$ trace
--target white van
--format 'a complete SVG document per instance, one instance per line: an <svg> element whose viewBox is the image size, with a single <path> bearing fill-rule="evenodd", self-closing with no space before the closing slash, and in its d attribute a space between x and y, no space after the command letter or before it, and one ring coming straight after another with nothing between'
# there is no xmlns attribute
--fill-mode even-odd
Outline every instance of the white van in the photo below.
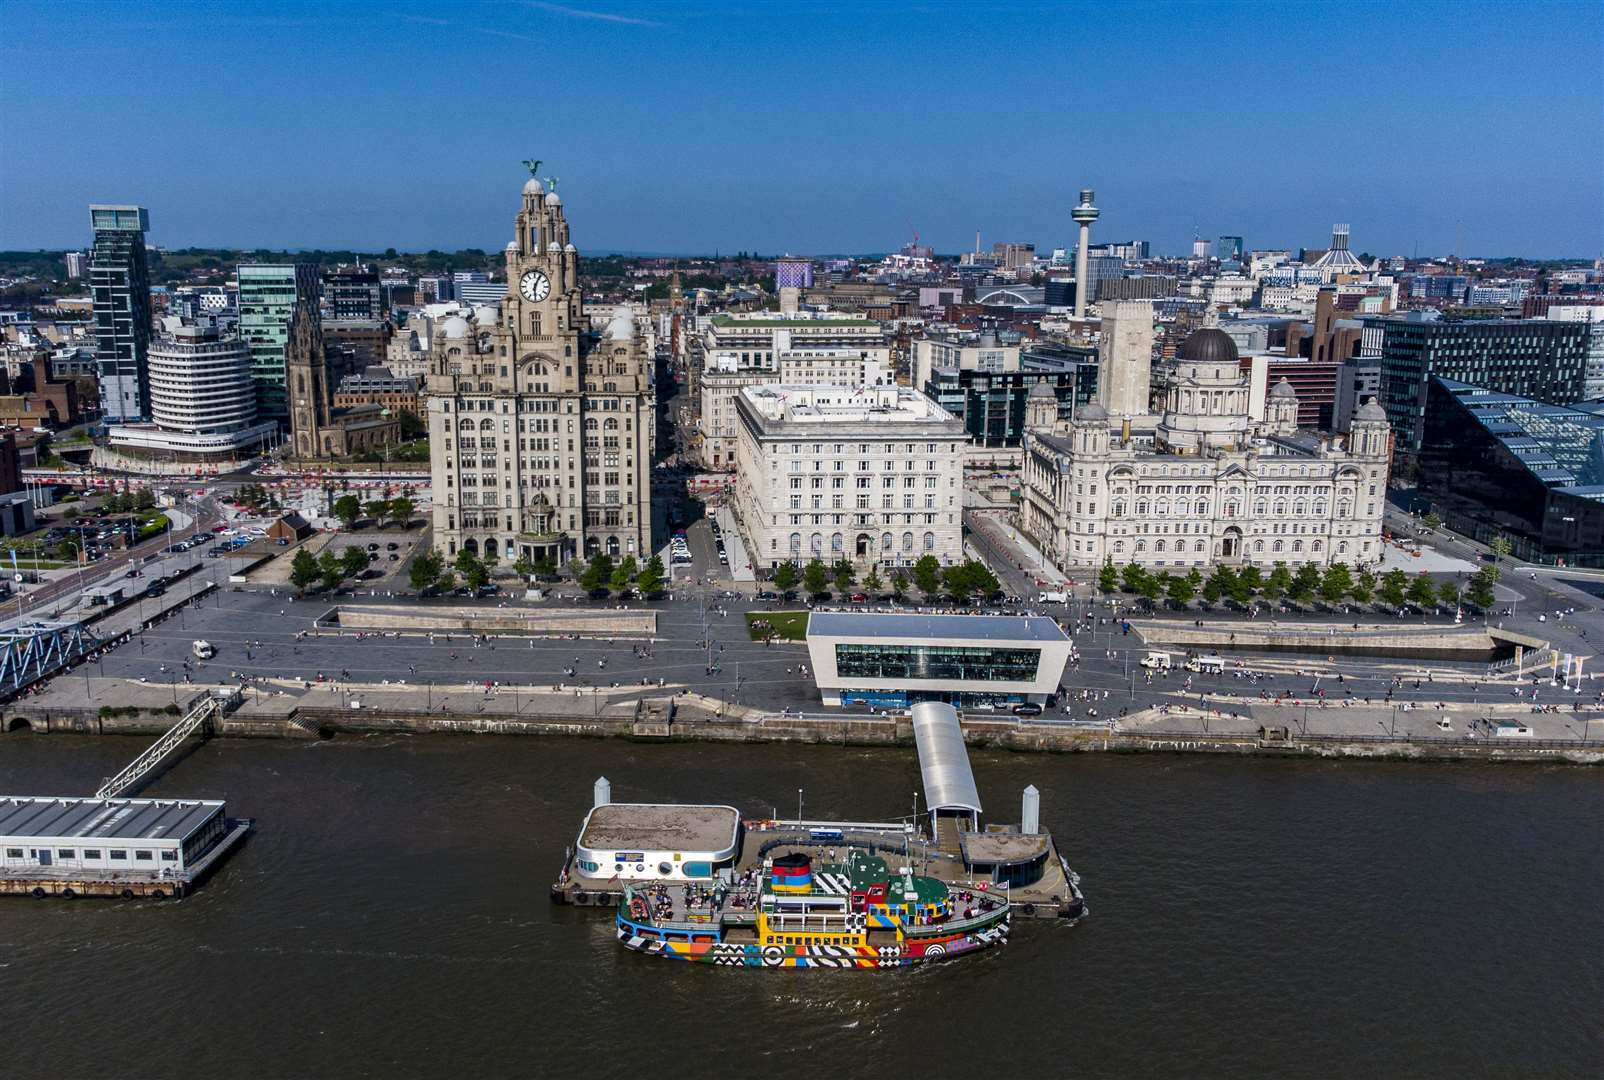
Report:
<svg viewBox="0 0 1604 1080"><path fill-rule="evenodd" d="M1067 604L1069 601L1069 594L1065 591L1042 591L1038 597L1038 603L1062 603Z"/></svg>
<svg viewBox="0 0 1604 1080"><path fill-rule="evenodd" d="M1184 666L1188 671L1217 675L1223 673L1225 669L1225 661L1222 657L1211 655L1207 656L1195 656L1188 660Z"/></svg>
<svg viewBox="0 0 1604 1080"><path fill-rule="evenodd" d="M204 639L198 639L192 642L192 654L199 659L204 660L211 659L216 655L216 651L213 645Z"/></svg>
<svg viewBox="0 0 1604 1080"><path fill-rule="evenodd" d="M1172 665L1172 657L1166 652L1148 652L1141 662L1141 666L1155 670L1169 670Z"/></svg>

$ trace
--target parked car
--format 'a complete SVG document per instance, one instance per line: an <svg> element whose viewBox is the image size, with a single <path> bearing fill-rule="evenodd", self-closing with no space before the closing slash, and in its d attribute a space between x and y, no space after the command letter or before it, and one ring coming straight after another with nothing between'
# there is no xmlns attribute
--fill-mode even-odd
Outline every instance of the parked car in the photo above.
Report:
<svg viewBox="0 0 1604 1080"><path fill-rule="evenodd" d="M1012 707L1012 711L1015 715L1023 717L1030 716L1038 716L1042 714L1044 708L1039 704L1026 702L1017 704Z"/></svg>

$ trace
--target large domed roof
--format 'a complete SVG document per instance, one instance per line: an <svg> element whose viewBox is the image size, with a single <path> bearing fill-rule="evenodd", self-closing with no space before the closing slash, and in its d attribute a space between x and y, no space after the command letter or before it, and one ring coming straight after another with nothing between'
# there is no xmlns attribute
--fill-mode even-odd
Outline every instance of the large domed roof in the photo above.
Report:
<svg viewBox="0 0 1604 1080"><path fill-rule="evenodd" d="M1284 376L1270 391L1270 396L1277 398L1296 398L1296 392L1294 388Z"/></svg>
<svg viewBox="0 0 1604 1080"><path fill-rule="evenodd" d="M1028 397L1042 399L1044 398L1056 400L1056 395L1051 386L1044 382L1038 382L1033 385L1028 394Z"/></svg>
<svg viewBox="0 0 1604 1080"><path fill-rule="evenodd" d="M1380 406L1376 398L1372 397L1355 413L1355 420L1362 421L1386 423L1388 418L1384 408Z"/></svg>
<svg viewBox="0 0 1604 1080"><path fill-rule="evenodd" d="M523 187L523 194L541 194L543 191L543 187L538 179L531 177Z"/></svg>
<svg viewBox="0 0 1604 1080"><path fill-rule="evenodd" d="M1073 415L1076 421L1093 422L1109 420L1109 415L1106 409L1095 400L1081 405L1076 408Z"/></svg>
<svg viewBox="0 0 1604 1080"><path fill-rule="evenodd" d="M461 339L471 336L471 328L467 320L459 316L454 315L444 320L441 324L440 331L447 339Z"/></svg>
<svg viewBox="0 0 1604 1080"><path fill-rule="evenodd" d="M1207 327L1194 332L1183 343L1181 357L1183 361L1200 364L1236 364L1240 358L1233 338L1217 328Z"/></svg>

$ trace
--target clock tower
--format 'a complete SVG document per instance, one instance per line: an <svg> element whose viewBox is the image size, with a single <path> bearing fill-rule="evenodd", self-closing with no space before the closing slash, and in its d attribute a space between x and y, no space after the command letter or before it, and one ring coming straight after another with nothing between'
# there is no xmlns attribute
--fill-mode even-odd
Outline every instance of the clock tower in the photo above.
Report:
<svg viewBox="0 0 1604 1080"><path fill-rule="evenodd" d="M509 348L521 372L538 357L544 382L567 393L581 390L580 331L584 327L583 300L578 281L578 254L571 241L560 198L555 190L545 192L540 181L532 178L524 184L521 206L515 220L515 239L506 246L508 290L501 326L511 340Z"/></svg>
<svg viewBox="0 0 1604 1080"><path fill-rule="evenodd" d="M651 463L656 423L651 326L638 324L628 304L595 321L585 312L578 272L579 260L554 182L530 178L523 186L512 238L505 247L507 290L501 302L466 308L433 324L426 391L429 417L434 539L448 560L461 551L560 566L574 556L648 559L651 552Z"/></svg>

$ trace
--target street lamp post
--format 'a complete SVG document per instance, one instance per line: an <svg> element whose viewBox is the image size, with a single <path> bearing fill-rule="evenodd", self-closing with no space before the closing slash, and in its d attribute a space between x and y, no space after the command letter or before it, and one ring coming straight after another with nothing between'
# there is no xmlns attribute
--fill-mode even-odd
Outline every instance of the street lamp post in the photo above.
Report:
<svg viewBox="0 0 1604 1080"><path fill-rule="evenodd" d="M803 788L798 787L798 808L797 821L799 828L803 818Z"/></svg>

